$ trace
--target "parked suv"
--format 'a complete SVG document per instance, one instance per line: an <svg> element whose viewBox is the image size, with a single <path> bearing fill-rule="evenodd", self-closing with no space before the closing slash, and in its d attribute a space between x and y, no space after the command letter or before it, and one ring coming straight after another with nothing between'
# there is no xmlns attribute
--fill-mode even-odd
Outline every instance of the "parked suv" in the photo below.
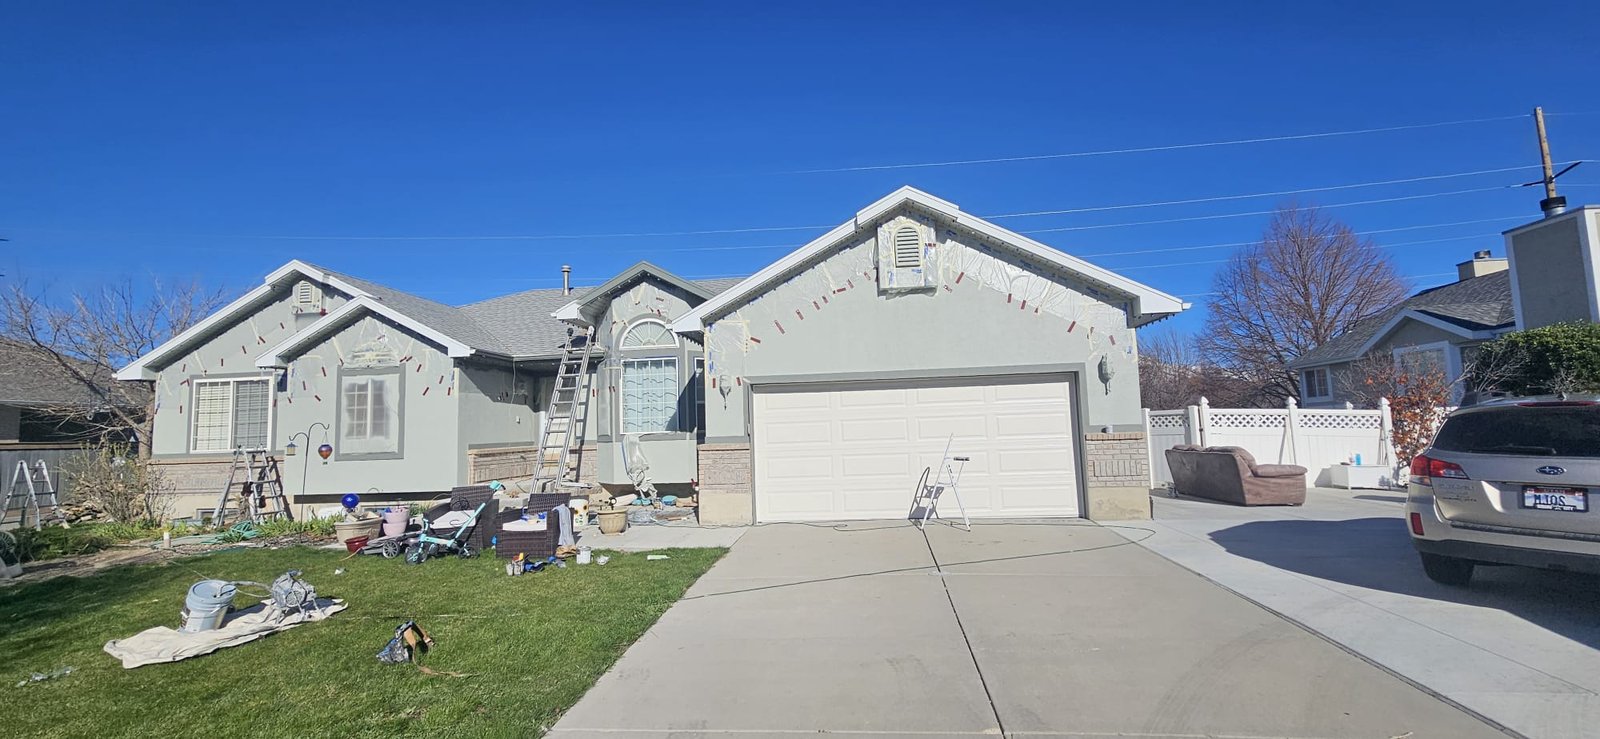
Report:
<svg viewBox="0 0 1600 739"><path fill-rule="evenodd" d="M1531 398L1499 399L1457 410L1446 418L1430 448L1412 462L1407 507L1409 529L1427 575L1437 583L1467 585L1477 564L1512 565L1600 573L1600 518L1593 495L1600 492L1600 399Z"/></svg>

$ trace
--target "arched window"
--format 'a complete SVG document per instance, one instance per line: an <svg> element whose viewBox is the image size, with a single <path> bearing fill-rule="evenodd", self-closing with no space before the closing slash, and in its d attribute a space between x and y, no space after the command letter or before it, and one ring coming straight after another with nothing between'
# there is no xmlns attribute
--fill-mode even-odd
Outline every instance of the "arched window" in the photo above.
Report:
<svg viewBox="0 0 1600 739"><path fill-rule="evenodd" d="M647 319L632 326L623 337L621 344L621 349L668 348L673 348L678 346L677 338L665 324L659 321Z"/></svg>
<svg viewBox="0 0 1600 739"><path fill-rule="evenodd" d="M896 229L893 240L894 246L894 268L916 268L922 266L922 247L920 234L915 227L907 225Z"/></svg>

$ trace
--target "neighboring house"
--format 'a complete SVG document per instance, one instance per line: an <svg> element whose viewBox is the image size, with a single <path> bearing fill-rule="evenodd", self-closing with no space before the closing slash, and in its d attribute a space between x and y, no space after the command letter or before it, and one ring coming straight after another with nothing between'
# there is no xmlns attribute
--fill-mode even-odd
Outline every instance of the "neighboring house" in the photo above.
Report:
<svg viewBox="0 0 1600 739"><path fill-rule="evenodd" d="M960 487L962 503L975 515L1148 516L1148 486L1138 393L1136 328L1186 309L1182 301L967 214L929 194L904 187L862 210L828 233L746 279L695 282L644 262L587 291L535 290L459 307L447 306L300 262L286 264L250 293L121 371L119 378L155 382L158 401L154 453L200 508L215 504L234 448L266 447L279 454L292 439L305 452L284 466L287 490L301 506L326 503L351 490L375 501L426 498L471 481L526 478L566 332L596 328L595 355L579 475L616 492L631 486L623 440L632 438L657 488L697 493L702 523L904 517L918 476L949 453L970 457ZM326 463L311 452L325 442L334 448Z"/></svg>
<svg viewBox="0 0 1600 739"><path fill-rule="evenodd" d="M1297 358L1290 366L1299 373L1302 406L1315 408L1341 406L1350 399L1348 389L1361 379L1352 372L1352 363L1370 355L1389 358L1408 368L1438 367L1446 373L1457 399L1461 397L1460 377L1470 368L1477 345L1505 333L1565 321L1600 321L1600 207L1587 206L1551 215L1505 232L1506 258L1493 258L1488 251L1477 252L1472 260L1457 264L1459 281L1419 292L1396 306L1355 323L1337 337Z"/></svg>
<svg viewBox="0 0 1600 739"><path fill-rule="evenodd" d="M112 404L141 414L147 397L139 389L115 383L111 372L87 362L67 358L74 369L106 392L102 395L72 375L55 356L33 346L0 338L0 448L28 445L72 446L102 440L100 432L110 425ZM118 440L131 440L131 432L112 434Z"/></svg>

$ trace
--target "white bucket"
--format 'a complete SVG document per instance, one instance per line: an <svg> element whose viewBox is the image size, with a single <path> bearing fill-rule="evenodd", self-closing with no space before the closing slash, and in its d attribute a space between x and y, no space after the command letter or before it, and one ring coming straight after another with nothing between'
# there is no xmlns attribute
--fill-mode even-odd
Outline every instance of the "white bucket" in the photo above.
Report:
<svg viewBox="0 0 1600 739"><path fill-rule="evenodd" d="M190 588L182 615L183 621L180 631L194 633L219 628L237 590L236 586L226 581L216 580L202 580Z"/></svg>
<svg viewBox="0 0 1600 739"><path fill-rule="evenodd" d="M581 565L590 564L592 560L592 552L590 548L586 546L579 548L576 557L576 563Z"/></svg>

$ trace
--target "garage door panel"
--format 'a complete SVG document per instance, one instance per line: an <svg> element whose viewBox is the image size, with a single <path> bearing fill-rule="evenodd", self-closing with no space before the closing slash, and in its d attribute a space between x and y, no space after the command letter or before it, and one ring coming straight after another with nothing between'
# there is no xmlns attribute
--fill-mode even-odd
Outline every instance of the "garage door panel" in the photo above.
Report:
<svg viewBox="0 0 1600 739"><path fill-rule="evenodd" d="M833 446L833 424L826 420L814 420L812 421L794 421L775 423L768 428L768 442L773 445L814 444L825 446Z"/></svg>
<svg viewBox="0 0 1600 739"><path fill-rule="evenodd" d="M1003 439L1014 440L1043 438L1053 440L1070 434L1071 424L1063 409L1057 413L1017 412L995 416L996 435Z"/></svg>
<svg viewBox="0 0 1600 739"><path fill-rule="evenodd" d="M904 418L870 418L872 419L839 420L840 441L847 445L861 443L906 444L909 439L910 421Z"/></svg>
<svg viewBox="0 0 1600 739"><path fill-rule="evenodd" d="M1070 383L1060 379L976 379L941 385L929 382L887 381L879 385L857 383L831 390L757 391L754 401L755 483L758 516L762 521L905 517L914 485L924 468L937 466L952 434L951 454L971 457L962 473L961 499L972 516L1077 515L1076 445L1072 427ZM947 494L940 507L947 516L957 515L954 497ZM789 402L803 394L804 403Z"/></svg>

